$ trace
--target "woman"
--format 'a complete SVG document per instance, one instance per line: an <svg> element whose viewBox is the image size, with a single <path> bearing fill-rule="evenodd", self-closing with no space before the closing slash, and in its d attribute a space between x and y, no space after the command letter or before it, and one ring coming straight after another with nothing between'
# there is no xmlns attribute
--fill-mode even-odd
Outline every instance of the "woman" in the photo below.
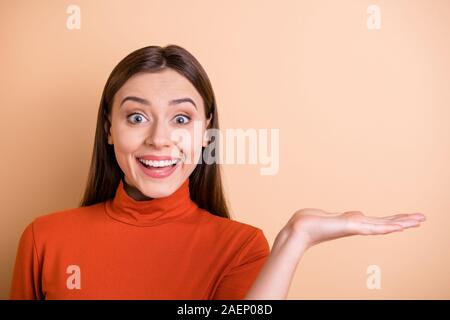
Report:
<svg viewBox="0 0 450 320"><path fill-rule="evenodd" d="M132 52L115 67L105 85L99 108L93 154L86 190L80 207L40 216L27 226L20 239L10 295L12 299L285 299L297 264L305 249L320 242L354 234L385 234L418 225L424 218L421 214L374 218L366 217L358 212L330 215L318 209L304 209L295 213L278 235L271 251L262 230L250 225L231 220L223 192L219 163L202 160L212 143L208 131L219 129L216 101L208 76L196 59L187 50L175 45L163 47L150 46Z"/></svg>

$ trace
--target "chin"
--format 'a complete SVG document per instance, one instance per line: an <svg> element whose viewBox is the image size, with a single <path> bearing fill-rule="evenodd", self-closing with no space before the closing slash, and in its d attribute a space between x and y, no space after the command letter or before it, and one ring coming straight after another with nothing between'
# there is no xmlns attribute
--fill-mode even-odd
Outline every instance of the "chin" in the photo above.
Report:
<svg viewBox="0 0 450 320"><path fill-rule="evenodd" d="M160 182L156 181L157 182L148 183L146 188L143 188L144 193L147 197L156 198L160 198L169 196L177 190L177 186L174 183L161 181Z"/></svg>

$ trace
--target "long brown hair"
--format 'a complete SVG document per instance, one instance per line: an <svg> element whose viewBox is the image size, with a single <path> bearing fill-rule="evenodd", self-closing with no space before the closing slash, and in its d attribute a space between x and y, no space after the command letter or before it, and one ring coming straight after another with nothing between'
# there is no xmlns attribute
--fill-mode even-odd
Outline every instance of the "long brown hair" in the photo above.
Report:
<svg viewBox="0 0 450 320"><path fill-rule="evenodd" d="M210 81L205 71L195 57L182 47L175 45L169 45L165 47L155 46L149 46L136 50L121 60L111 73L105 85L99 106L93 152L86 188L79 206L87 206L106 201L114 197L118 185L124 174L117 162L114 152L114 146L107 143L108 134L111 124L108 117L111 113L113 100L116 93L129 78L138 72L156 72L168 68L175 70L191 82L203 99L206 119L212 116L208 129L219 129L218 115L215 97ZM231 219L225 197L221 177L220 166L216 162L208 164L201 160L189 177L190 197L197 205L215 215ZM215 141L215 147L218 148L219 141ZM202 146L202 156L206 148Z"/></svg>

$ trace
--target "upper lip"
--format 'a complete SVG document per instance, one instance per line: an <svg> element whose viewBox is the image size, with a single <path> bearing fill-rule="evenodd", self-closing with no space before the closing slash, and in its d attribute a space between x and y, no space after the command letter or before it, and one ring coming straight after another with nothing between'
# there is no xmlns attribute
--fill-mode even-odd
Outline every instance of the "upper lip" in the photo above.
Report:
<svg viewBox="0 0 450 320"><path fill-rule="evenodd" d="M166 156L148 155L145 155L141 156L137 156L138 159L150 160L155 161L174 160L178 160L182 158L180 157L175 157L175 158L170 156Z"/></svg>

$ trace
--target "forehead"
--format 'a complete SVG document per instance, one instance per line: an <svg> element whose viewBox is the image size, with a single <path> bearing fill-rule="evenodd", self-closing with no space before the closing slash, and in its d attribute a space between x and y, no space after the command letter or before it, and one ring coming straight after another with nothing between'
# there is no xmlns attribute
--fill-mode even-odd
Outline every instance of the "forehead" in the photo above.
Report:
<svg viewBox="0 0 450 320"><path fill-rule="evenodd" d="M172 69L163 69L165 70L154 73L144 73L144 72L133 75L116 93L115 102L120 101L128 95L134 95L148 100L156 104L167 104L167 101L174 99L188 97L192 98L199 108L202 104L202 99L200 95L193 85L183 76L174 70Z"/></svg>

